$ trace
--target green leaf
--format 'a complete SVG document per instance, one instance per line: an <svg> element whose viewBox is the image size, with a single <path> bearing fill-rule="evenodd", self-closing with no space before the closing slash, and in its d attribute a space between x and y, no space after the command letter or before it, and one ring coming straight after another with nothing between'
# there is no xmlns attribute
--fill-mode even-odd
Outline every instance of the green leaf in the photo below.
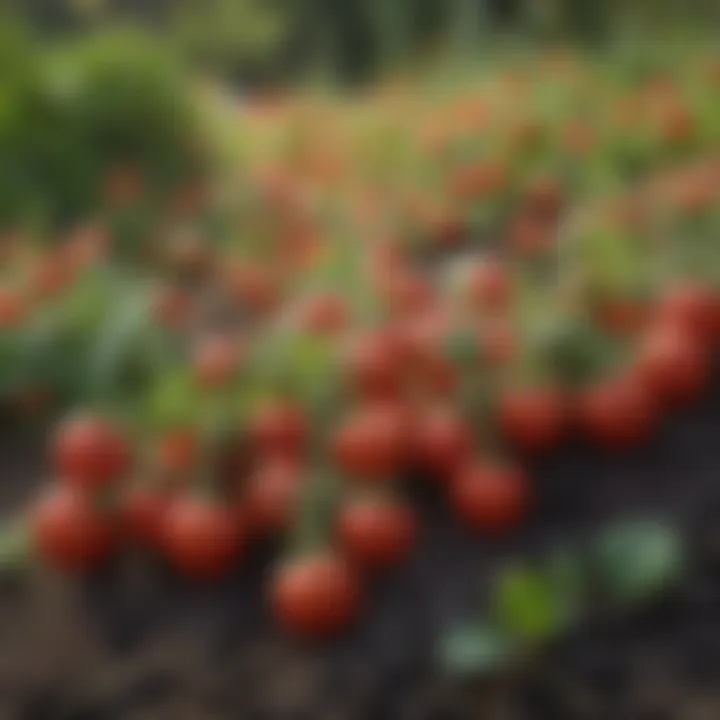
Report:
<svg viewBox="0 0 720 720"><path fill-rule="evenodd" d="M139 293L132 300L121 306L114 317L106 324L90 354L88 371L89 383L95 393L101 397L107 397L121 391L122 384L143 340L143 333L149 328L148 307L148 299L145 294Z"/></svg>
<svg viewBox="0 0 720 720"><path fill-rule="evenodd" d="M154 428L164 428L182 425L192 422L197 412L198 394L192 377L188 370L183 367L170 369L159 377L148 399L147 417Z"/></svg>
<svg viewBox="0 0 720 720"><path fill-rule="evenodd" d="M605 592L613 602L634 603L643 601L668 588L678 581L683 573L686 551L680 534L672 527L653 521L626 521L613 526L602 532L597 541L595 555L597 570Z"/></svg>
<svg viewBox="0 0 720 720"><path fill-rule="evenodd" d="M508 635L489 625L464 625L446 634L442 641L440 652L440 662L446 673L456 676L475 676L497 672L511 659L514 649L514 644Z"/></svg>
<svg viewBox="0 0 720 720"><path fill-rule="evenodd" d="M564 619L561 613L561 607L553 593L553 587L547 576L537 570L522 566L514 566L503 570L495 585L491 608L492 615L501 628L518 639L528 642L541 641L547 639L563 628Z"/></svg>

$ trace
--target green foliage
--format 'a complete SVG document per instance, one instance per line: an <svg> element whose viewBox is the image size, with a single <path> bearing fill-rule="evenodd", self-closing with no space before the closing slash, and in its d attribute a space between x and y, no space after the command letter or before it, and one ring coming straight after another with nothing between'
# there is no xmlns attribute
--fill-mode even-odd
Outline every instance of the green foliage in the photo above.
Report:
<svg viewBox="0 0 720 720"><path fill-rule="evenodd" d="M270 66L287 42L290 28L290 13L282 11L280 3L254 0L180 0L172 15L171 23L174 37L182 52L200 67L218 73L233 76L240 70L250 70Z"/></svg>
<svg viewBox="0 0 720 720"><path fill-rule="evenodd" d="M595 546L597 569L603 588L612 601L620 603L637 603L666 589L681 577L685 564L685 551L682 539L676 531L662 524L647 522L625 522L612 526L600 535Z"/></svg>
<svg viewBox="0 0 720 720"><path fill-rule="evenodd" d="M104 179L109 171L129 163L144 173L146 182L158 190L176 184L199 171L203 158L199 157L198 131L190 94L178 65L155 40L138 33L118 33L56 46L38 42L14 25L6 27L0 40L0 181L0 225L23 224L45 229L67 224L102 207Z"/></svg>
<svg viewBox="0 0 720 720"><path fill-rule="evenodd" d="M489 625L467 626L463 625L448 633L442 640L440 651L440 659L442 667L451 675L458 677L490 673L496 671L508 662L514 649L514 644L508 635Z"/></svg>
<svg viewBox="0 0 720 720"><path fill-rule="evenodd" d="M489 607L484 620L458 626L444 635L440 644L440 661L446 672L454 676L481 675L502 671L520 651L534 651L578 626L588 615L588 600L592 594L594 607L613 611L630 609L640 603L650 601L679 582L686 564L686 548L680 532L670 525L649 520L619 522L605 527L578 551L561 546L537 564L512 564L503 569L491 584Z"/></svg>

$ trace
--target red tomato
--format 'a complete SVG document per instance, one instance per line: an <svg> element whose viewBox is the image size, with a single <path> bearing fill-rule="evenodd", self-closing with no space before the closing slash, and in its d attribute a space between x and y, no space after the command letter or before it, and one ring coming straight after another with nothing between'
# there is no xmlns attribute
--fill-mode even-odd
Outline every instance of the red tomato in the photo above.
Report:
<svg viewBox="0 0 720 720"><path fill-rule="evenodd" d="M226 280L229 291L236 301L247 306L256 312L268 312L277 305L279 293L277 284L269 273L261 267L241 262L231 266L226 275Z"/></svg>
<svg viewBox="0 0 720 720"><path fill-rule="evenodd" d="M449 358L444 357L439 350L434 352L428 352L419 358L412 372L418 381L418 389L428 391L431 396L442 398L446 397L457 387L458 375L457 370Z"/></svg>
<svg viewBox="0 0 720 720"><path fill-rule="evenodd" d="M512 291L511 282L506 269L500 261L488 258L482 261L475 263L468 268L467 287L468 298L474 307L480 310L491 311L495 312L506 308L510 299Z"/></svg>
<svg viewBox="0 0 720 720"><path fill-rule="evenodd" d="M177 288L171 287L163 287L157 291L153 300L151 311L154 318L157 322L164 326L172 328L179 328L185 326L189 320L191 309L189 299L183 291Z"/></svg>
<svg viewBox="0 0 720 720"><path fill-rule="evenodd" d="M40 260L33 272L30 280L33 296L45 299L55 296L67 287L73 279L73 268L63 257L60 253L56 253Z"/></svg>
<svg viewBox="0 0 720 720"><path fill-rule="evenodd" d="M31 531L36 551L48 563L63 569L76 571L89 569L105 559L113 548L115 537L115 528L113 522L94 511L87 496L76 488L60 485L52 488L39 499L33 510L31 518Z"/></svg>
<svg viewBox="0 0 720 720"><path fill-rule="evenodd" d="M500 318L494 318L483 323L480 333L479 343L484 360L492 367L504 367L514 358L516 351L516 339L515 334L509 322Z"/></svg>
<svg viewBox="0 0 720 720"><path fill-rule="evenodd" d="M273 577L270 589L270 601L275 614L281 625L292 634L307 639L325 638L345 630L355 618L359 610L362 592L360 577L343 560L331 554L319 554L286 562L279 565Z"/></svg>
<svg viewBox="0 0 720 720"><path fill-rule="evenodd" d="M627 336L635 334L643 329L647 324L649 317L648 307L643 302L620 298L605 298L597 309L598 320L602 327L611 333L621 336Z"/></svg>
<svg viewBox="0 0 720 720"><path fill-rule="evenodd" d="M315 335L324 336L335 335L346 325L349 313L346 302L342 297L328 294L311 298L306 301L301 308L300 323L305 330Z"/></svg>
<svg viewBox="0 0 720 720"><path fill-rule="evenodd" d="M115 426L105 419L90 415L81 415L63 420L56 430L51 445L52 461L56 474L69 484L79 487L95 487L116 480L128 471L131 459L131 455L129 447Z"/></svg>
<svg viewBox="0 0 720 720"><path fill-rule="evenodd" d="M660 118L660 132L663 139L672 144L677 144L684 143L693 139L696 133L697 127L695 119L691 114L688 109L681 106L670 106Z"/></svg>
<svg viewBox="0 0 720 720"><path fill-rule="evenodd" d="M460 468L453 478L450 487L450 499L457 516L471 528L487 532L502 532L516 525L526 513L529 501L529 489L526 477L520 468L510 465L494 465L475 460L468 463Z"/></svg>
<svg viewBox="0 0 720 720"><path fill-rule="evenodd" d="M461 218L449 211L439 212L440 213L428 220L428 228L431 238L439 245L443 247L453 247L459 244L463 239L466 232L466 228Z"/></svg>
<svg viewBox="0 0 720 720"><path fill-rule="evenodd" d="M69 264L75 269L85 267L105 256L109 245L108 231L101 225L88 224L75 230L64 248Z"/></svg>
<svg viewBox="0 0 720 720"><path fill-rule="evenodd" d="M700 340L710 340L713 334L714 316L714 298L711 291L700 284L686 283L677 285L669 290L662 299L659 312L662 321L678 324L680 328L694 334Z"/></svg>
<svg viewBox="0 0 720 720"><path fill-rule="evenodd" d="M448 480L460 464L465 462L472 446L471 432L465 422L449 408L432 408L420 414L413 422L411 448L413 465L424 471L426 470L439 479Z"/></svg>
<svg viewBox="0 0 720 720"><path fill-rule="evenodd" d="M253 443L258 452L267 456L281 456L294 458L300 455L304 449L307 433L306 422L302 411L297 407L291 404L278 401L266 405L259 410L252 420L249 432Z"/></svg>
<svg viewBox="0 0 720 720"><path fill-rule="evenodd" d="M438 349L441 345L453 327L453 319L443 307L432 305L412 316L399 321L396 336L396 342L406 362L416 361L420 358L437 355Z"/></svg>
<svg viewBox="0 0 720 720"><path fill-rule="evenodd" d="M14 328L20 323L26 311L25 304L19 293L8 288L0 288L0 329Z"/></svg>
<svg viewBox="0 0 720 720"><path fill-rule="evenodd" d="M510 228L510 244L514 251L523 257L534 256L541 253L553 245L554 237L552 227L542 220L524 215L522 215L513 221Z"/></svg>
<svg viewBox="0 0 720 720"><path fill-rule="evenodd" d="M339 466L351 475L366 479L383 479L400 469L407 456L410 421L406 413L398 405L389 403L377 404L359 409L342 424L334 439L334 457Z"/></svg>
<svg viewBox="0 0 720 720"><path fill-rule="evenodd" d="M465 200L482 199L492 196L500 192L506 185L508 178L508 171L500 162L489 162L468 164L456 169L450 181L452 192L458 197Z"/></svg>
<svg viewBox="0 0 720 720"><path fill-rule="evenodd" d="M713 321L712 325L713 329L713 335L716 339L720 339L720 293L716 292L714 296L713 307Z"/></svg>
<svg viewBox="0 0 720 720"><path fill-rule="evenodd" d="M163 546L168 557L176 568L185 575L195 578L211 578L216 577L227 571L242 548L244 538L237 518L226 508L207 499L188 497L175 498L165 513L162 530Z"/></svg>
<svg viewBox="0 0 720 720"><path fill-rule="evenodd" d="M647 438L655 425L657 407L651 393L638 377L631 375L624 375L618 378L611 378L589 388L580 396L577 410L580 422L587 434L601 446L611 449L624 449L630 447Z"/></svg>
<svg viewBox="0 0 720 720"><path fill-rule="evenodd" d="M351 499L341 508L337 525L337 536L344 555L351 561L361 567L374 568L388 567L395 565L405 558L416 540L417 526L415 514L409 506L397 502L368 497Z"/></svg>
<svg viewBox="0 0 720 720"><path fill-rule="evenodd" d="M297 463L283 458L268 458L263 460L251 475L247 483L243 500L245 516L252 529L261 535L285 531L291 523L295 505L301 485L301 474Z"/></svg>
<svg viewBox="0 0 720 720"><path fill-rule="evenodd" d="M433 299L432 289L426 280L413 271L406 269L399 269L387 278L380 289L384 296L391 313L404 317L411 316L424 310L432 303Z"/></svg>
<svg viewBox="0 0 720 720"><path fill-rule="evenodd" d="M387 331L376 331L366 333L355 340L351 346L347 355L346 362L352 383L358 394L365 399L386 399L396 397L400 389L401 376L400 355L395 337Z"/></svg>
<svg viewBox="0 0 720 720"><path fill-rule="evenodd" d="M369 274L373 282L377 287L381 288L390 284L394 275L398 272L403 272L405 267L405 260L402 253L402 249L394 242L390 241L386 241L375 244L368 249L367 262Z"/></svg>
<svg viewBox="0 0 720 720"><path fill-rule="evenodd" d="M152 488L139 487L132 490L125 497L123 506L122 517L124 528L129 537L146 545L153 548L161 548L163 538L165 515L172 503L172 497L170 493Z"/></svg>
<svg viewBox="0 0 720 720"><path fill-rule="evenodd" d="M710 372L710 357L706 346L697 340L695 335L679 328L676 324L661 324L650 331L642 343L638 364L638 370L642 379L655 394L660 401L672 404L695 398L703 389L708 381Z"/></svg>
<svg viewBox="0 0 720 720"><path fill-rule="evenodd" d="M544 217L554 217L561 208L563 197L562 189L558 180L549 176L536 179L526 187L524 199L526 208L532 214L536 213Z"/></svg>
<svg viewBox="0 0 720 720"><path fill-rule="evenodd" d="M226 337L213 337L205 340L199 344L195 351L193 362L193 368L196 382L204 388L215 389L226 385L230 380L233 374L237 369L240 358L240 352L234 340Z"/></svg>
<svg viewBox="0 0 720 720"><path fill-rule="evenodd" d="M157 450L159 463L162 469L172 473L177 473L189 470L195 464L198 459L200 449L196 431L190 428L181 428L166 433L160 438Z"/></svg>
<svg viewBox="0 0 720 720"><path fill-rule="evenodd" d="M563 399L557 390L551 388L535 387L533 388L518 388L505 391L500 398L499 409L499 422L504 435L521 449L528 452L539 452L548 450L555 446L560 439L564 428L565 414L565 405Z"/></svg>

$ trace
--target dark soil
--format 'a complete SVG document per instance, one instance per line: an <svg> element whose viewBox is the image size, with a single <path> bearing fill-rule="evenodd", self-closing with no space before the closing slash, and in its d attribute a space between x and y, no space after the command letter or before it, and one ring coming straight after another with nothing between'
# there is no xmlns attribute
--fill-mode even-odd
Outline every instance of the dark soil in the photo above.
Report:
<svg viewBox="0 0 720 720"><path fill-rule="evenodd" d="M187 587L145 558L130 558L89 580L67 580L38 568L0 587L0 720L487 720L718 720L720 716L720 422L720 386L697 406L671 419L648 446L626 456L609 457L575 444L534 467L538 500L532 520L512 540L497 542L472 538L453 522L432 490L423 487L416 493L425 518L421 543L410 562L374 584L360 625L351 636L323 649L296 647L274 630L261 593L270 550L256 554L237 575L216 588ZM546 657L500 683L466 686L444 679L433 662L433 642L446 626L476 609L484 580L503 558L540 552L554 540L580 538L605 519L648 512L664 514L682 523L691 535L694 564L690 579L673 596L633 617L593 624L547 653ZM29 500L43 475L39 438L18 438L12 430L3 433L0 504L9 514Z"/></svg>

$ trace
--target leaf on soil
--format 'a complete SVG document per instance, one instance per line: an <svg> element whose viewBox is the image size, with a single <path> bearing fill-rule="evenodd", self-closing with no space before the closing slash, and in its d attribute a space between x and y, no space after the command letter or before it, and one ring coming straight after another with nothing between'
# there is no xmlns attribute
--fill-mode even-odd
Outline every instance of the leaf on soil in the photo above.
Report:
<svg viewBox="0 0 720 720"><path fill-rule="evenodd" d="M448 674L456 676L476 676L497 672L505 666L511 658L514 647L510 637L490 625L464 625L446 634L442 641L440 656L442 666Z"/></svg>
<svg viewBox="0 0 720 720"><path fill-rule="evenodd" d="M621 522L605 530L598 539L596 549L597 569L605 591L611 600L617 602L637 603L646 600L655 594L667 589L681 578L685 565L685 550L683 540L676 529L662 523L650 521Z"/></svg>

